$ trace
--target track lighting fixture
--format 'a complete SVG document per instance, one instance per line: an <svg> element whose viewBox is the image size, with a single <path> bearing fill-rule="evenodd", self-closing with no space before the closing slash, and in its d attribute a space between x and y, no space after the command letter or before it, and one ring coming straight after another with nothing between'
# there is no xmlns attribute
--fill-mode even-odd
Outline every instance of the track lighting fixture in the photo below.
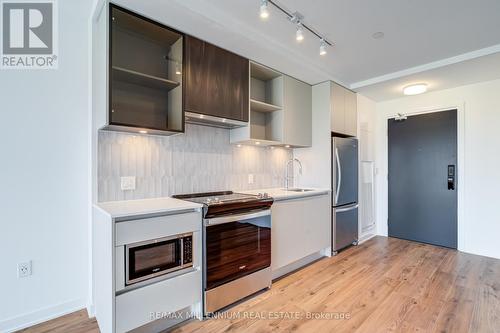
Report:
<svg viewBox="0 0 500 333"><path fill-rule="evenodd" d="M322 57L327 54L327 46L332 46L334 45L330 42L322 35L309 26L303 24L303 15L298 12L290 12L282 7L274 0L260 0L260 18L266 20L269 16L269 5L271 5L285 15L289 21L296 25L296 38L297 42L302 42L305 37L304 33L306 29L310 34L311 34L317 37L320 41L319 53Z"/></svg>

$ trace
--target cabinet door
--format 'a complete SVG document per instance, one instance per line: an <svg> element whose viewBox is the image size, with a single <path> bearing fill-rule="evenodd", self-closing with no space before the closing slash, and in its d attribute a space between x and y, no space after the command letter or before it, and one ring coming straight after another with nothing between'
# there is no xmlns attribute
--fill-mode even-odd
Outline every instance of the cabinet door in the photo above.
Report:
<svg viewBox="0 0 500 333"><path fill-rule="evenodd" d="M330 195L323 195L321 196L309 197L297 199L278 201L274 203L271 209L272 215L271 242L271 265L274 277L278 276L279 270L303 258L327 248L331 245L331 202ZM311 218L311 212L314 212L314 218Z"/></svg>
<svg viewBox="0 0 500 333"><path fill-rule="evenodd" d="M312 144L312 87L307 84L290 77L286 76L284 78L284 135L283 143L298 147L310 147Z"/></svg>
<svg viewBox="0 0 500 333"><path fill-rule="evenodd" d="M186 111L195 112L201 112L205 107L204 103L208 100L208 85L205 78L207 77L208 69L207 63L204 62L204 58L205 42L190 36L185 36L185 51L184 88L184 107Z"/></svg>
<svg viewBox="0 0 500 333"><path fill-rule="evenodd" d="M349 90L345 90L345 129L344 134L352 136L357 136L357 98L356 93Z"/></svg>
<svg viewBox="0 0 500 333"><path fill-rule="evenodd" d="M345 130L345 88L344 88L337 84L333 83L332 88L332 99L331 104L332 102L331 119L331 131L337 133L343 134Z"/></svg>
<svg viewBox="0 0 500 333"><path fill-rule="evenodd" d="M186 65L185 76L185 111L244 121L248 121L249 105L249 65L248 60L230 52L187 35L186 40L186 52L185 61Z"/></svg>

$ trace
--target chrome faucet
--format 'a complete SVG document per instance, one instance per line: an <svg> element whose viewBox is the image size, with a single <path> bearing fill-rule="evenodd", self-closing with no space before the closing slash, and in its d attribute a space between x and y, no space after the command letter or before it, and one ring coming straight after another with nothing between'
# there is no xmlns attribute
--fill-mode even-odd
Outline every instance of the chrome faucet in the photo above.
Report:
<svg viewBox="0 0 500 333"><path fill-rule="evenodd" d="M293 187L294 179L294 174L292 171L292 175L290 178L289 173L289 166L295 162L297 162L299 166L299 174L302 175L302 165L299 159L297 158L293 158L289 160L288 160L285 165L285 189L288 190L289 188L289 181L291 177L292 179L292 185Z"/></svg>

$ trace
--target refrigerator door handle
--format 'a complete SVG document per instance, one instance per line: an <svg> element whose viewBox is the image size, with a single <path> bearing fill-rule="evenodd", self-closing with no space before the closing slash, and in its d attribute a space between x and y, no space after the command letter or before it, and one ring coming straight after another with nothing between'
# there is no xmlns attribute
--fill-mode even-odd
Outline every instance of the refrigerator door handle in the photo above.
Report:
<svg viewBox="0 0 500 333"><path fill-rule="evenodd" d="M345 212L353 210L358 209L359 205L357 204L353 206L351 206L340 208L336 208L335 211L337 213Z"/></svg>
<svg viewBox="0 0 500 333"><path fill-rule="evenodd" d="M341 184L342 179L342 175L340 161L338 149L339 148L335 148L336 164L337 164L338 178L336 191L335 196L335 204L339 203L338 202L339 195Z"/></svg>

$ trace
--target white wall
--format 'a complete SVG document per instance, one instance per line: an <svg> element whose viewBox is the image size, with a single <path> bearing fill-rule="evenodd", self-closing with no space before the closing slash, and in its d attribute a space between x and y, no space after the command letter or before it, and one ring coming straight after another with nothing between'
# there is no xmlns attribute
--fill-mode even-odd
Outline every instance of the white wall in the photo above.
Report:
<svg viewBox="0 0 500 333"><path fill-rule="evenodd" d="M476 254L500 258L500 244L498 240L500 233L500 217L498 205L500 194L500 176L499 172L500 158L500 133L499 129L500 121L500 80L476 84L378 103L377 108L377 163L379 170L377 178L377 207L378 233L387 236L387 118L398 113L410 113L434 109L459 108L459 112L463 115L459 122L459 131L463 136L463 147L459 147L459 157L463 162L462 170L457 170L463 177L459 184L462 195L459 212L459 250Z"/></svg>
<svg viewBox="0 0 500 333"><path fill-rule="evenodd" d="M0 147L2 158L0 165L1 182L0 191L0 251L1 255L0 276L0 331L4 332L18 328L86 306L89 291L88 258L89 130L88 106L88 20L92 1L58 1L59 13L59 70L0 71L0 112L2 120ZM17 279L17 263L33 260L33 276Z"/></svg>

